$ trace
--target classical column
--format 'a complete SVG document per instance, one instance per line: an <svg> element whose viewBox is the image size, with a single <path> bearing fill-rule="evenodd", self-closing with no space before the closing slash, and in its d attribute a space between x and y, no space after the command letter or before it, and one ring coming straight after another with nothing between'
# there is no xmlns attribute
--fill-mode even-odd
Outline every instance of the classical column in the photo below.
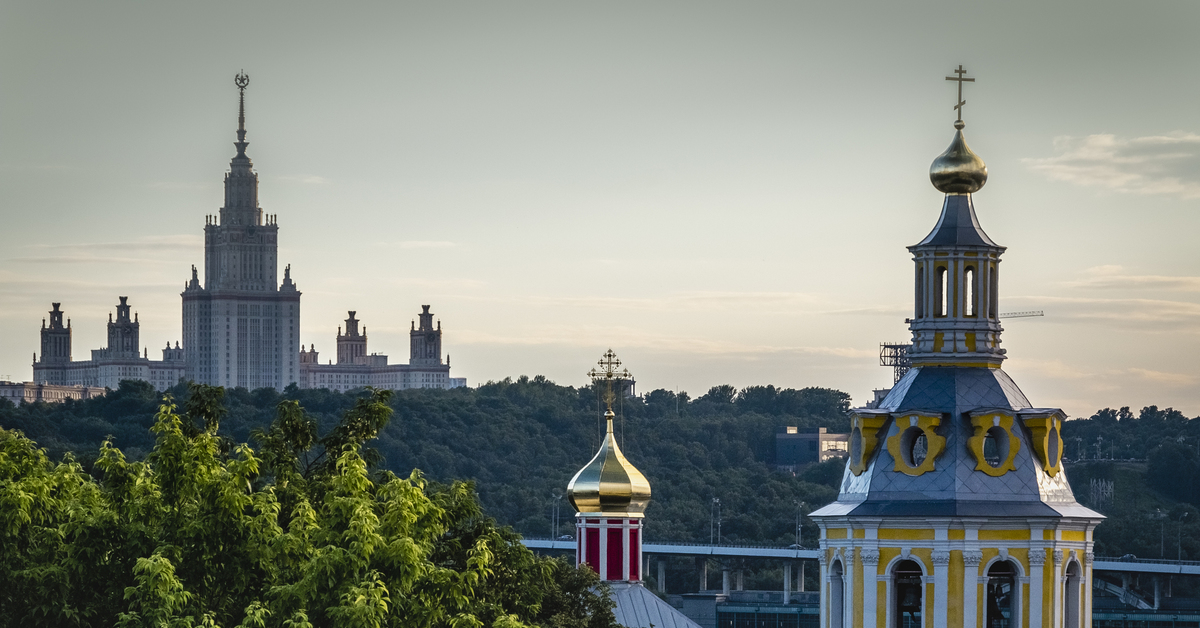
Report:
<svg viewBox="0 0 1200 628"><path fill-rule="evenodd" d="M855 548L849 547L844 550L842 559L844 571L843 598L843 626L853 626L854 608L857 601L855 596L854 561Z"/></svg>
<svg viewBox="0 0 1200 628"><path fill-rule="evenodd" d="M783 571L783 604L786 605L790 603L792 580L792 567L791 562L785 561Z"/></svg>
<svg viewBox="0 0 1200 628"><path fill-rule="evenodd" d="M947 626L948 618L949 567L950 557L950 552L945 550L935 550L930 553L933 566L934 586L934 597L933 626Z"/></svg>
<svg viewBox="0 0 1200 628"><path fill-rule="evenodd" d="M1064 617L1063 613L1064 609L1064 577L1063 570L1064 552L1060 549L1055 549L1052 553L1053 561L1052 598L1053 610L1052 614L1053 620L1052 627L1063 626Z"/></svg>
<svg viewBox="0 0 1200 628"><path fill-rule="evenodd" d="M964 563L963 584L963 628L976 628L978 619L978 601L979 565L982 560L982 552L978 550L964 550L962 554Z"/></svg>
<svg viewBox="0 0 1200 628"><path fill-rule="evenodd" d="M1044 565L1046 557L1044 548L1034 547L1029 550L1028 560L1030 567L1029 577L1030 581L1030 593L1028 603L1030 622L1030 628L1043 628L1044 624L1043 609L1043 597Z"/></svg>
<svg viewBox="0 0 1200 628"><path fill-rule="evenodd" d="M877 577L878 571L879 551L875 549L861 549L860 555L863 566L863 594L862 603L864 628L874 628L877 624L877 597L878 581Z"/></svg>
<svg viewBox="0 0 1200 628"><path fill-rule="evenodd" d="M1082 572L1085 578L1081 584L1082 591L1082 595L1084 599L1083 608L1083 619L1082 626L1092 626L1092 615L1093 589L1092 585L1094 553L1088 550L1084 555L1085 563Z"/></svg>
<svg viewBox="0 0 1200 628"><path fill-rule="evenodd" d="M830 585L828 573L827 558L825 550L821 549L818 553L818 572L819 594L818 598L819 604L819 624L820 628L829 628L829 610L827 597L830 591Z"/></svg>

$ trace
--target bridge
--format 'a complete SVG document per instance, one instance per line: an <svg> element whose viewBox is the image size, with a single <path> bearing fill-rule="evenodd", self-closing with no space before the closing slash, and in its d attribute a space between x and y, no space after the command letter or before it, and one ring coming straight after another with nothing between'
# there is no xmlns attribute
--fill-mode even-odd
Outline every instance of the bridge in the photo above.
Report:
<svg viewBox="0 0 1200 628"><path fill-rule="evenodd" d="M682 556L728 558L761 558L791 560L817 560L819 550L790 547L747 545L723 545L676 543L645 543L642 554L654 556ZM1099 571L1161 575L1200 575L1200 561L1192 561L1107 557L1095 557L1092 570ZM574 540L558 540L529 538L522 541L525 546L535 550L573 552L577 548Z"/></svg>

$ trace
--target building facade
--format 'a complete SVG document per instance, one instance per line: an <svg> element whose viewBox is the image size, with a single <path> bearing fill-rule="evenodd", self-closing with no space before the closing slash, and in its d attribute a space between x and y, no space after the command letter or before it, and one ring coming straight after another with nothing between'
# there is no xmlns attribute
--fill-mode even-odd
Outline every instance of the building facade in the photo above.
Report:
<svg viewBox="0 0 1200 628"><path fill-rule="evenodd" d="M337 336L337 361L320 365L318 351L312 346L306 351L302 346L299 357L301 388L319 389L324 388L341 392L366 386L382 389L399 390L418 388L452 388L466 386L465 378L450 378L449 356L443 361L441 353L442 335L440 320L435 327L429 305L423 305L418 324L414 320L410 333L410 359L408 364L388 364L388 355L368 353L366 327L360 330L355 311L349 311L344 330L339 326Z"/></svg>
<svg viewBox="0 0 1200 628"><path fill-rule="evenodd" d="M837 458L845 458L848 453L849 434L828 433L827 428L800 428L793 426L786 426L775 434L776 469L793 472L808 464L824 462Z"/></svg>
<svg viewBox="0 0 1200 628"><path fill-rule="evenodd" d="M140 346L140 323L136 313L131 313L128 297L120 296L115 317L110 313L107 332L107 347L93 350L89 361L72 361L72 331L69 318L64 325L64 312L60 309L61 303L52 303L49 320L43 319L41 334L42 356L34 355L33 365L34 379L33 384L81 388L116 389L122 380L140 380L152 383L158 391L175 386L185 374L183 351L177 342L173 349L169 343L162 351L162 360L149 360L148 351ZM85 398L92 395L79 390L78 394Z"/></svg>
<svg viewBox="0 0 1200 628"><path fill-rule="evenodd" d="M0 381L0 401L8 401L15 404L40 402L57 403L70 399L87 399L105 395L106 389L96 387L55 385L45 383Z"/></svg>
<svg viewBox="0 0 1200 628"><path fill-rule="evenodd" d="M290 276L290 267L285 267L282 284L278 282L278 225L274 215L265 216L258 203L258 177L246 152L244 93L249 78L240 74L236 80L240 91L236 154L224 179L225 201L217 216L206 217L203 285L195 266L182 294L183 342L187 379L206 384L253 389L265 387L281 389L300 380L299 352L300 294Z"/></svg>
<svg viewBox="0 0 1200 628"><path fill-rule="evenodd" d="M981 228L971 198L987 180L986 166L966 145L960 119L950 148L933 162L931 181L945 196L941 214L931 234L909 249L915 263L915 313L909 324L912 333L911 368L876 406L853 411L848 461L837 501L811 514L821 530L821 628L993 628L1082 628L1091 625L1093 531L1103 517L1077 503L1063 467L1062 411L1051 408L1035 408L1001 367L1006 351L1000 347L1001 324L998 318L999 262L1005 248L993 242Z"/></svg>

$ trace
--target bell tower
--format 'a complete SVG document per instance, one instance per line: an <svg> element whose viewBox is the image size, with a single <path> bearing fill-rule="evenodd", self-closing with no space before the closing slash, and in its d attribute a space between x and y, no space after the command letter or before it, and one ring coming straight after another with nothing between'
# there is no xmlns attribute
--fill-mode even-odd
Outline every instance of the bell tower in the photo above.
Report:
<svg viewBox="0 0 1200 628"><path fill-rule="evenodd" d="M971 82L960 66L949 80L959 83L958 118L950 147L934 161L929 174L934 187L945 194L939 219L931 233L910 249L915 263L915 315L910 321L912 366L877 406L852 410L849 457L837 501L811 514L821 530L821 628L980 628L996 626L1026 626L1030 628L1083 628L1091 625L1093 531L1104 517L1077 503L1063 467L1062 410L1034 407L1001 367L1005 352L999 348L998 266L1003 249L982 232L971 197L983 187L988 175L984 161L966 145L962 115L962 82Z"/></svg>

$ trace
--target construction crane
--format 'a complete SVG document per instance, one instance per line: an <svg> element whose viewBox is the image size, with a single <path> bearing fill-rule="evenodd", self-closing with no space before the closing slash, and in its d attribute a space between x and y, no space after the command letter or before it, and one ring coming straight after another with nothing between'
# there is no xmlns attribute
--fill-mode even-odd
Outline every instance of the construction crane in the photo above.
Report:
<svg viewBox="0 0 1200 628"><path fill-rule="evenodd" d="M890 367L894 368L894 384L898 382L911 367L911 361L909 355L911 343L880 343L880 366ZM1024 311L1001 313L998 318L1016 318L1039 317L1044 316L1044 312L1040 310L1034 311ZM906 319L906 323L911 322L911 319Z"/></svg>

